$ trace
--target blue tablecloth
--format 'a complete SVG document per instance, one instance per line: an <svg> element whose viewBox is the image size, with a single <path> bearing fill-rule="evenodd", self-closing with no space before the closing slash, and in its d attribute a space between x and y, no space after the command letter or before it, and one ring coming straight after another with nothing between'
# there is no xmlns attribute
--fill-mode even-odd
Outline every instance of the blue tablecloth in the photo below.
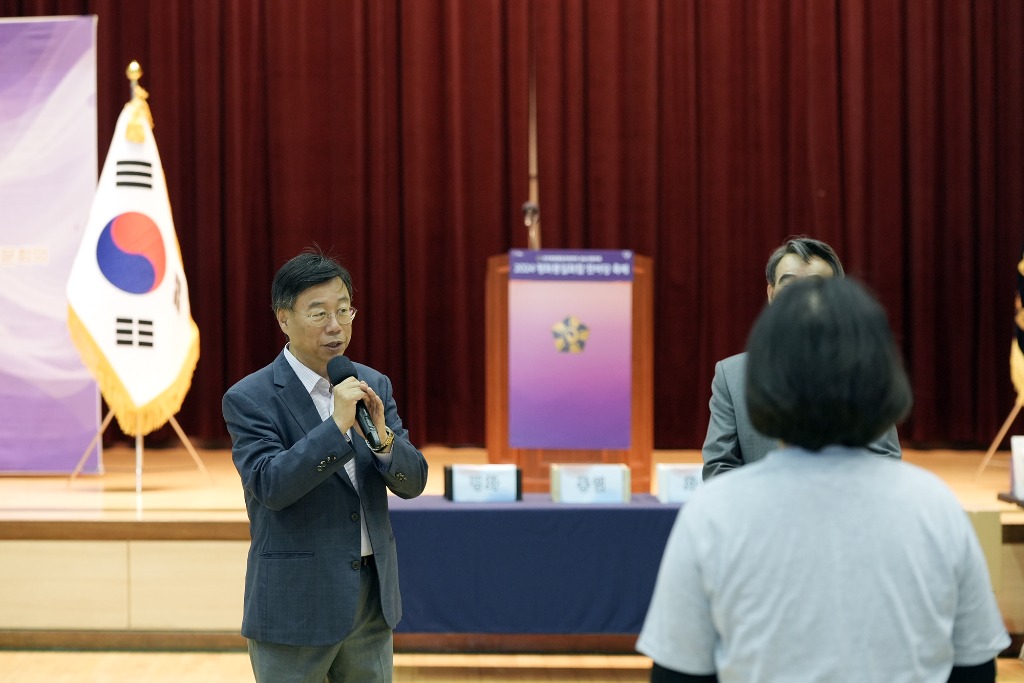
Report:
<svg viewBox="0 0 1024 683"><path fill-rule="evenodd" d="M652 495L635 495L628 505L573 505L552 503L548 494L525 494L523 502L490 504L452 503L439 496L422 496L412 500L390 499L392 523L397 544L404 615L396 631L407 633L631 634L640 632L667 538L680 506L660 503Z"/></svg>

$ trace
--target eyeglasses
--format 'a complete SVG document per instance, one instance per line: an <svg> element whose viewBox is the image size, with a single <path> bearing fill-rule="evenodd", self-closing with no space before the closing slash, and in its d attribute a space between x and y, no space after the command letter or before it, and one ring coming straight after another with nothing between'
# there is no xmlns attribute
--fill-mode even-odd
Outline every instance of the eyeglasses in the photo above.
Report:
<svg viewBox="0 0 1024 683"><path fill-rule="evenodd" d="M342 308L333 314L323 310L319 310L303 315L313 326L320 327L326 327L332 318L336 319L339 325L347 325L352 323L356 316L357 312L357 308Z"/></svg>

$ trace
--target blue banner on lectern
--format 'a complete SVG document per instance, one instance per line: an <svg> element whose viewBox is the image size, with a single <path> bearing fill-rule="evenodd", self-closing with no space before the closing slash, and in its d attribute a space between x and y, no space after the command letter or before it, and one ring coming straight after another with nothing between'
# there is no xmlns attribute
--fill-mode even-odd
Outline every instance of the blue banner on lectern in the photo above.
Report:
<svg viewBox="0 0 1024 683"><path fill-rule="evenodd" d="M512 250L509 255L509 446L516 448L593 450L629 448L631 431L632 305L633 251Z"/></svg>

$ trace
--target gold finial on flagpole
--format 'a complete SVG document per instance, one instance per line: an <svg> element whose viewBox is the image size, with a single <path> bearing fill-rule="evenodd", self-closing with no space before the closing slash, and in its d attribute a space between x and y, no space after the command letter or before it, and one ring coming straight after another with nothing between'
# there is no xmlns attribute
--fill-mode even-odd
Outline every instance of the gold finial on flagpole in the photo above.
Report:
<svg viewBox="0 0 1024 683"><path fill-rule="evenodd" d="M142 125L147 124L151 130L155 126L147 103L148 93L138 82L143 74L142 68L136 60L132 60L128 66L125 73L130 82L131 88L131 99L124 107L132 109L131 116L127 127L126 136L129 141L136 143L141 143L145 140Z"/></svg>
<svg viewBox="0 0 1024 683"><path fill-rule="evenodd" d="M134 92L139 80L143 74L140 64L136 60L132 60L126 70L126 75L131 84L131 94L134 98Z"/></svg>

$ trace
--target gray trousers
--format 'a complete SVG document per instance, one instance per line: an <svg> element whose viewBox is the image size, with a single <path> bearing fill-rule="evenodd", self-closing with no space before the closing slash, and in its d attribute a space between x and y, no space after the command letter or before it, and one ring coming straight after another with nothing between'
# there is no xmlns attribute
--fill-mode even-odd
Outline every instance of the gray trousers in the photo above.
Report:
<svg viewBox="0 0 1024 683"><path fill-rule="evenodd" d="M393 642L392 631L384 619L381 609L379 583L375 566L369 565L361 569L361 593L352 631L338 644L322 647L293 646L249 640L248 648L256 683L333 683L372 682L391 683L393 670Z"/></svg>

